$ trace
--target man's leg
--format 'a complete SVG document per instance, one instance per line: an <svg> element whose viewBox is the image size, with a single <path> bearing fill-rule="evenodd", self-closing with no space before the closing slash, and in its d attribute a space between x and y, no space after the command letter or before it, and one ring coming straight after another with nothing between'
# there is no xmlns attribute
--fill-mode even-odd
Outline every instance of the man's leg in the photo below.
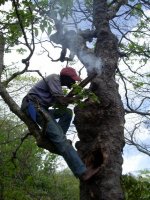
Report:
<svg viewBox="0 0 150 200"><path fill-rule="evenodd" d="M67 163L74 175L82 180L86 181L88 180L99 171L100 168L95 168L97 169L91 168L92 167L87 168L80 158L78 154L72 146L67 140L65 135L64 135L63 131L56 121L50 120L48 123L47 129L46 132L48 137L50 141L52 141L58 151L63 157Z"/></svg>
<svg viewBox="0 0 150 200"><path fill-rule="evenodd" d="M63 107L65 108L57 109L50 109L49 111L52 116L53 114L54 119L59 119L58 123L62 129L64 134L66 134L68 130L69 129L73 114L71 109L67 108Z"/></svg>
<svg viewBox="0 0 150 200"><path fill-rule="evenodd" d="M52 117L50 121L47 124L47 126L46 133L49 140L52 141L58 151L63 157L74 174L76 176L85 181L88 180L95 174L99 171L99 168L95 169L89 168L88 170L85 165L80 158L75 150L70 144L67 140L64 134L62 129ZM45 122L42 115L41 115L35 107L37 116L37 123L42 127L44 127L45 126ZM28 110L28 106L24 109L23 110L27 115L31 117L29 114ZM45 110L45 112L49 112L47 111Z"/></svg>
<svg viewBox="0 0 150 200"><path fill-rule="evenodd" d="M86 167L75 150L67 140L65 135L64 134L62 129L52 116L48 123L47 122L46 134L48 138L55 146L58 151L63 157L74 174L74 175L79 177L80 176L86 171ZM37 122L39 125L43 127L44 125L44 123L43 118L41 114L37 112ZM46 109L45 112L47 112Z"/></svg>

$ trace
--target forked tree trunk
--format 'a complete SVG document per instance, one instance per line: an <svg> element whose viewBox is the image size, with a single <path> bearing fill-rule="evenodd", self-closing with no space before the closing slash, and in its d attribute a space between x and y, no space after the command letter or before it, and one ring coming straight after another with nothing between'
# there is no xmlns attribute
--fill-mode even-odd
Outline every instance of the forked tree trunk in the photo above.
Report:
<svg viewBox="0 0 150 200"><path fill-rule="evenodd" d="M80 141L76 145L82 156L85 162L92 164L96 167L101 166L101 170L88 184L81 182L81 200L122 200L123 196L120 181L122 170L122 152L124 144L124 111L120 96L118 92L118 85L116 84L114 75L117 64L117 62L115 58L117 53L115 49L113 38L108 38L111 36L109 35L96 43L96 53L102 56L106 59L107 65L104 70L102 75L94 79L91 85L91 89L96 93L100 100L100 104L85 101L85 107L82 108L78 107L75 110L75 118L74 122L77 129L78 134Z"/></svg>
<svg viewBox="0 0 150 200"><path fill-rule="evenodd" d="M124 144L124 110L122 102L120 96L118 92L118 86L115 80L115 73L118 62L118 45L116 37L112 34L109 28L107 17L104 12L103 14L101 9L105 9L105 1L101 0L101 6L100 1L96 0L94 2L94 24L96 28L98 33L98 37L95 50L95 55L101 57L103 61L103 70L102 74L98 76L92 81L91 85L91 89L96 93L100 100L100 104L95 103L87 101L85 103L85 108L75 107L75 118L74 122L77 129L80 141L76 145L82 157L86 163L94 166L95 167L101 166L99 173L95 176L87 183L81 182L80 185L80 200L123 200L124 196L122 190L120 180L122 172L122 165L123 161L122 156L122 152Z"/></svg>

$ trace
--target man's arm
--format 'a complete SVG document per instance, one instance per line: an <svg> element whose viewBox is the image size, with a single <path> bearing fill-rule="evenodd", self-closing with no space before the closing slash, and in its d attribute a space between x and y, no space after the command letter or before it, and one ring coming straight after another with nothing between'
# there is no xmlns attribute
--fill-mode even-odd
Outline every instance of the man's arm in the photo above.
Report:
<svg viewBox="0 0 150 200"><path fill-rule="evenodd" d="M79 99L79 97L75 96L77 97L66 97L62 96L59 96L55 97L55 99L56 103L60 104L64 106L68 106L68 104L72 103Z"/></svg>

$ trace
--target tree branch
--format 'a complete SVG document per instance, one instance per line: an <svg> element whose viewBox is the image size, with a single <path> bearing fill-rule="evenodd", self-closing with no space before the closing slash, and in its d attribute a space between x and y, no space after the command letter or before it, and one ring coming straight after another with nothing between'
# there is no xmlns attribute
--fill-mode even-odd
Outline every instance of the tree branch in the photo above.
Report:
<svg viewBox="0 0 150 200"><path fill-rule="evenodd" d="M126 137L125 138L126 144L134 146L138 149L137 150L149 156L150 156L150 151L148 146L141 144L138 143L135 139L135 131L139 128L140 124L140 123L136 124L135 125L135 126L132 132L131 131L129 132L126 128L127 133L128 132L130 139Z"/></svg>
<svg viewBox="0 0 150 200"><path fill-rule="evenodd" d="M27 139L29 135L32 135L28 132L26 133L25 133L24 137L21 138L21 141L17 148L16 147L15 151L12 152L12 158L11 159L14 165L17 166L15 164L15 160L17 157L17 153L25 140Z"/></svg>
<svg viewBox="0 0 150 200"><path fill-rule="evenodd" d="M139 114L145 116L150 116L150 113L148 112L141 112L137 110L132 108L129 103L128 94L128 92L124 78L122 74L119 69L118 67L117 70L121 78L121 79L123 82L125 90L125 96L127 104L127 106L129 109L130 110L126 109L125 108L125 112L128 113L134 113Z"/></svg>
<svg viewBox="0 0 150 200"><path fill-rule="evenodd" d="M110 7L110 4L109 6L108 15L108 19L113 19L116 15L116 14L119 10L121 6L126 5L128 2L128 0L116 0L118 1L113 1Z"/></svg>
<svg viewBox="0 0 150 200"><path fill-rule="evenodd" d="M31 23L31 27L32 43L33 47L32 49L28 41L26 33L24 29L24 26L19 12L18 7L18 0L17 2L14 0L12 0L15 10L17 18L18 18L19 24L24 38L26 45L30 52L30 54L26 57L28 58L22 59L22 64L23 62L26 66L27 68L29 65L29 61L33 54L35 48L34 41L33 25L33 18ZM29 10L32 16L32 11L30 7L29 6Z"/></svg>

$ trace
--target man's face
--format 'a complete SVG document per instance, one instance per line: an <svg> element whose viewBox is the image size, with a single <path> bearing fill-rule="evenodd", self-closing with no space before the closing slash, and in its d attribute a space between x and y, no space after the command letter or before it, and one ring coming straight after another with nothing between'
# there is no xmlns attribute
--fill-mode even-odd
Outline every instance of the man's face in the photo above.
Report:
<svg viewBox="0 0 150 200"><path fill-rule="evenodd" d="M71 89L72 85L75 84L75 80L71 79L69 81L69 78L66 82L66 86L70 89Z"/></svg>
<svg viewBox="0 0 150 200"><path fill-rule="evenodd" d="M70 90L72 86L74 83L75 85L75 80L74 80L69 76L62 75L61 78L61 85L63 86L67 86Z"/></svg>

